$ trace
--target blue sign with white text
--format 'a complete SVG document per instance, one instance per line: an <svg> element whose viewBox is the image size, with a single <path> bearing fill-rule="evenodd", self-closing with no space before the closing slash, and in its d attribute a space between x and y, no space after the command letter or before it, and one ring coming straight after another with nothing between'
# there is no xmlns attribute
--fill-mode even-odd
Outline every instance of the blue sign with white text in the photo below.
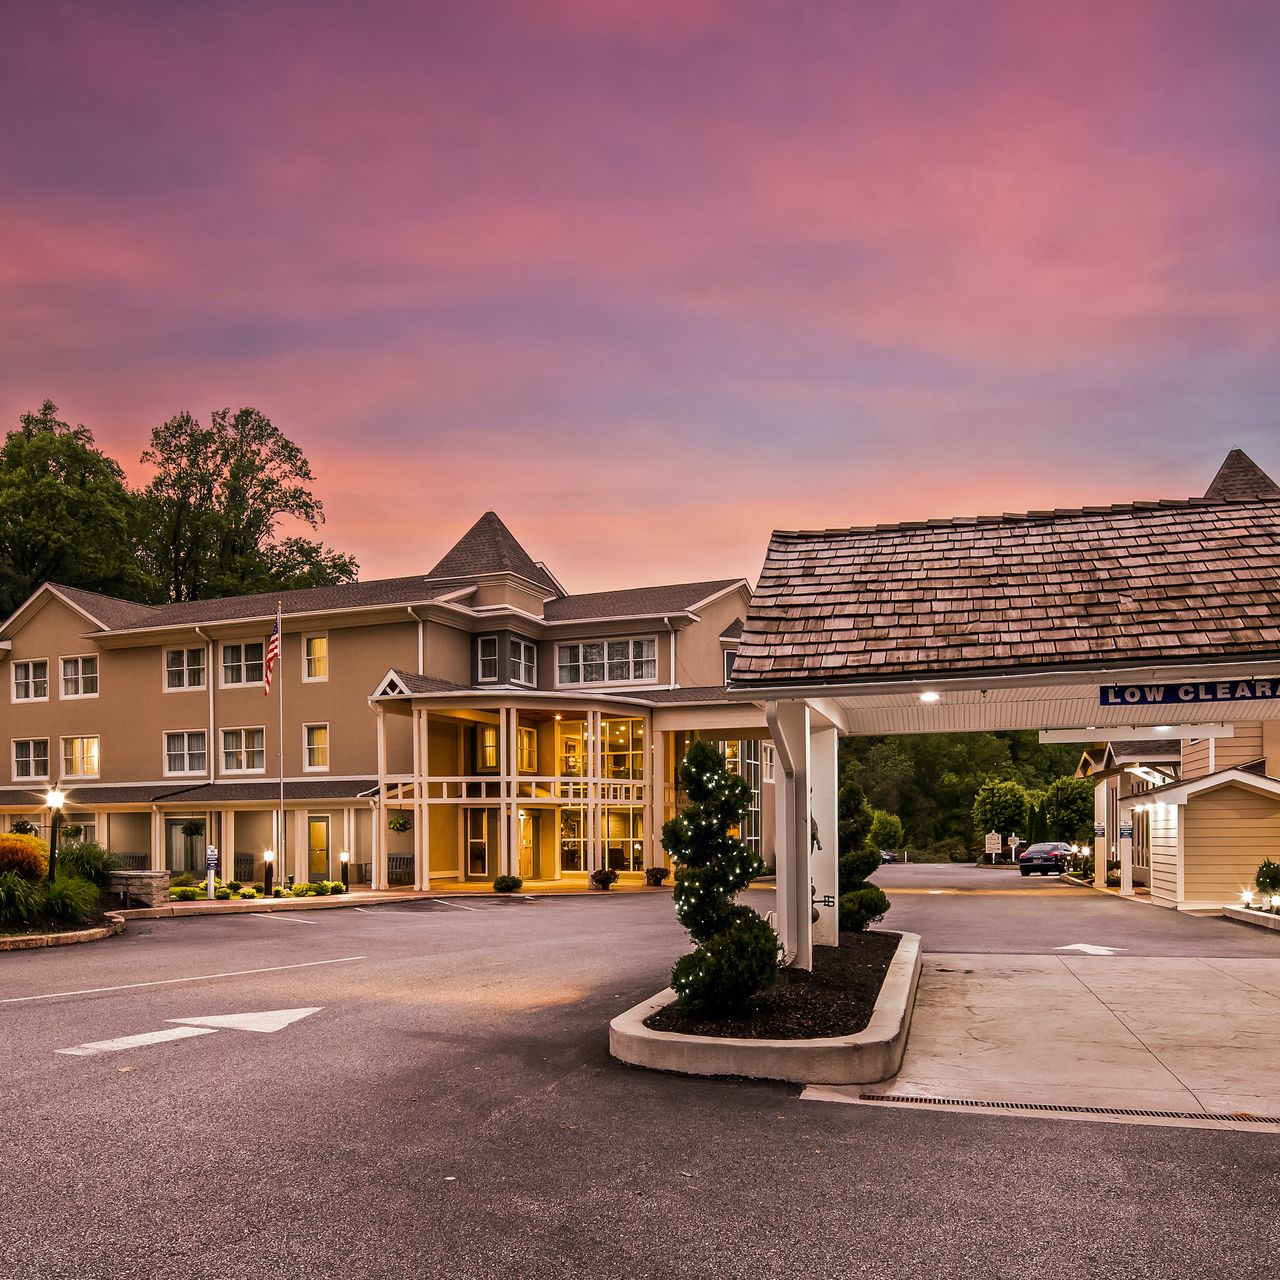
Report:
<svg viewBox="0 0 1280 1280"><path fill-rule="evenodd" d="M1167 705L1187 705L1208 703L1265 701L1280 698L1280 677L1262 679L1244 679L1166 684L1117 685L1100 687L1100 705L1105 707Z"/></svg>

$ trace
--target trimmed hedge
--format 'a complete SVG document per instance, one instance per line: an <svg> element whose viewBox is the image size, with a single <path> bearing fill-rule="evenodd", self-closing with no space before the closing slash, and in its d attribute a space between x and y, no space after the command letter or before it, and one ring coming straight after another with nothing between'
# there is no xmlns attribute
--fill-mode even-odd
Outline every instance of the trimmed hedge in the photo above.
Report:
<svg viewBox="0 0 1280 1280"><path fill-rule="evenodd" d="M519 876L503 874L496 877L493 882L492 887L495 893L511 893L518 892L523 886L523 880Z"/></svg>
<svg viewBox="0 0 1280 1280"><path fill-rule="evenodd" d="M37 836L6 833L0 835L0 872L13 871L34 880L45 878L48 873L49 851L47 842Z"/></svg>

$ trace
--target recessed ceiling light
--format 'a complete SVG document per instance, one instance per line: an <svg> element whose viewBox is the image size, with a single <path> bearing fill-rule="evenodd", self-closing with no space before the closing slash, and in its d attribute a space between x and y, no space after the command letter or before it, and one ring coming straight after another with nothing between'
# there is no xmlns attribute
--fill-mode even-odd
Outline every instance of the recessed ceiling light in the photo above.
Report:
<svg viewBox="0 0 1280 1280"><path fill-rule="evenodd" d="M1155 731L1159 733L1167 733L1172 731L1172 726L1168 725L1159 725L1155 727Z"/></svg>
<svg viewBox="0 0 1280 1280"><path fill-rule="evenodd" d="M921 702L928 704L938 703L941 699L941 694L935 691L924 691L919 696Z"/></svg>

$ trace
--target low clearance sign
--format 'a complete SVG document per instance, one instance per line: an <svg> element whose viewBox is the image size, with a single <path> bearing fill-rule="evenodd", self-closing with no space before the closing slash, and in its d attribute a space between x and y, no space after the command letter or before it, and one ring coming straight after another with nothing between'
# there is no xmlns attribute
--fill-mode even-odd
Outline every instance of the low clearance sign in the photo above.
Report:
<svg viewBox="0 0 1280 1280"><path fill-rule="evenodd" d="M1100 687L1100 705L1105 707L1157 705L1182 705L1211 703L1265 701L1280 698L1280 677L1262 679L1232 680L1170 684L1118 685Z"/></svg>

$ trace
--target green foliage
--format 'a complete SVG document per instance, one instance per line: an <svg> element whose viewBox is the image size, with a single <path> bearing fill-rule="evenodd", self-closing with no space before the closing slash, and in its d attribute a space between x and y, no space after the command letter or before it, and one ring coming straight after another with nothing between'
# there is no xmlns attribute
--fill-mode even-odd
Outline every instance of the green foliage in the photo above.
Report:
<svg viewBox="0 0 1280 1280"><path fill-rule="evenodd" d="M336 895L347 892L347 887L340 881L327 881L326 883L329 895Z"/></svg>
<svg viewBox="0 0 1280 1280"><path fill-rule="evenodd" d="M101 888L106 888L111 872L116 869L116 860L104 847L95 842L80 840L61 846L58 851L58 872L79 876Z"/></svg>
<svg viewBox="0 0 1280 1280"><path fill-rule="evenodd" d="M260 895L260 891L252 887L242 887L238 892L239 897L246 900L257 899Z"/></svg>
<svg viewBox="0 0 1280 1280"><path fill-rule="evenodd" d="M145 598L148 585L137 564L134 548L139 516L137 501L128 489L120 466L97 448L91 431L86 426L73 427L57 418L58 407L46 399L38 412L21 415L19 428L9 434L0 450L0 617L6 617L42 583L50 580L134 599Z"/></svg>
<svg viewBox="0 0 1280 1280"><path fill-rule="evenodd" d="M1016 782L1006 781L991 781L983 784L973 802L972 812L974 828L982 832L997 832L1006 838L1013 834L1025 832L1027 821L1027 799L1025 790Z"/></svg>
<svg viewBox="0 0 1280 1280"><path fill-rule="evenodd" d="M692 1010L715 1013L739 1011L751 998L775 982L778 965L778 936L765 920L749 907L736 905L731 910L725 927L692 952L680 958L673 968L671 985L682 1005Z"/></svg>
<svg viewBox="0 0 1280 1280"><path fill-rule="evenodd" d="M227 887L234 893L239 893L242 889L242 883L234 879L227 882Z"/></svg>
<svg viewBox="0 0 1280 1280"><path fill-rule="evenodd" d="M398 812L390 815L387 823L388 829L397 832L406 832L412 829L412 819L409 814L402 812Z"/></svg>
<svg viewBox="0 0 1280 1280"><path fill-rule="evenodd" d="M724 759L710 742L694 741L680 766L680 784L689 802L686 808L663 825L663 847L677 864L673 897L677 917L698 947L676 963L672 983L683 1006L711 1011L737 1008L772 981L777 966L778 940L772 928L750 908L734 904L735 896L763 871L763 864L733 832L738 830L749 805L751 791L744 779L726 768Z"/></svg>
<svg viewBox="0 0 1280 1280"><path fill-rule="evenodd" d="M42 882L11 869L0 872L0 927L21 928L36 923L43 914L45 899L45 890Z"/></svg>
<svg viewBox="0 0 1280 1280"><path fill-rule="evenodd" d="M100 896L98 886L78 876L58 874L54 880L45 886L45 911L52 919L64 922L82 924L89 920L96 910Z"/></svg>
<svg viewBox="0 0 1280 1280"><path fill-rule="evenodd" d="M868 838L869 847L877 852L883 850L897 851L905 847L905 834L902 822L895 814L878 809L873 811L873 819Z"/></svg>
<svg viewBox="0 0 1280 1280"><path fill-rule="evenodd" d="M39 835L39 829L36 824L26 819L18 817L12 820L11 827L12 834L31 835Z"/></svg>
<svg viewBox="0 0 1280 1280"><path fill-rule="evenodd" d="M517 892L523 887L523 880L519 876L503 874L496 877L492 885L493 891L499 893L512 893Z"/></svg>
<svg viewBox="0 0 1280 1280"><path fill-rule="evenodd" d="M259 895L263 895L265 892L265 885L261 882L257 882L252 885L253 892Z"/></svg>
<svg viewBox="0 0 1280 1280"><path fill-rule="evenodd" d="M165 600L187 600L294 587L328 585L355 579L355 560L302 537L277 538L277 527L282 518L315 528L324 521L322 504L312 491L314 478L304 453L256 409L244 407L234 413L227 407L212 413L207 427L184 411L154 430L142 460L156 470L142 497L145 520L144 558Z"/></svg>
<svg viewBox="0 0 1280 1280"><path fill-rule="evenodd" d="M1043 811L1047 834L1044 838L1074 843L1091 839L1095 815L1095 784L1088 779L1064 776L1057 779L1049 786L1044 800Z"/></svg>
<svg viewBox="0 0 1280 1280"><path fill-rule="evenodd" d="M1269 858L1261 863L1255 875L1255 885L1260 892L1267 895L1280 893L1280 864Z"/></svg>
<svg viewBox="0 0 1280 1280"><path fill-rule="evenodd" d="M171 890L175 888L193 886L199 883L193 873L186 871L181 871L170 875L169 884Z"/></svg>
<svg viewBox="0 0 1280 1280"><path fill-rule="evenodd" d="M591 882L601 889L606 890L618 879L618 873L614 868L602 867L593 871L590 876Z"/></svg>
<svg viewBox="0 0 1280 1280"><path fill-rule="evenodd" d="M1046 789L1052 780L1075 770L1080 750L1068 745L1040 744L1036 732L1020 732L909 735L894 739L879 737L848 738L841 741L841 778L859 783L871 804L897 814L903 822L908 844L913 849L927 849L941 839L958 838L972 849L986 831L974 831L972 816L973 801L983 781L1016 781L1029 790ZM872 750L888 742L894 749Z"/></svg>
<svg viewBox="0 0 1280 1280"><path fill-rule="evenodd" d="M232 891L226 885L215 889L214 896L216 900L230 900L232 897Z"/></svg>
<svg viewBox="0 0 1280 1280"><path fill-rule="evenodd" d="M281 898L285 896L285 890L279 885L273 887L272 894L272 898Z"/></svg>
<svg viewBox="0 0 1280 1280"><path fill-rule="evenodd" d="M171 881L170 898L174 901L195 901L201 896L201 890L194 885L180 885L174 888Z"/></svg>
<svg viewBox="0 0 1280 1280"><path fill-rule="evenodd" d="M41 879L48 875L49 850L47 843L36 835L0 834L0 872L13 871L30 879Z"/></svg>
<svg viewBox="0 0 1280 1280"><path fill-rule="evenodd" d="M890 908L890 901L878 886L867 884L841 895L839 902L839 926L842 931L856 932L865 930L869 925L883 918Z"/></svg>
<svg viewBox="0 0 1280 1280"><path fill-rule="evenodd" d="M645 876L646 884L655 887L662 886L670 876L670 868L663 866L650 866L645 869Z"/></svg>
<svg viewBox="0 0 1280 1280"><path fill-rule="evenodd" d="M862 788L855 779L851 768L846 767L842 773L838 793L838 846L840 857L862 851L870 832L873 816Z"/></svg>
<svg viewBox="0 0 1280 1280"><path fill-rule="evenodd" d="M864 883L881 865L879 851L865 843L862 848L841 857L838 866L839 890L841 894L848 892Z"/></svg>

